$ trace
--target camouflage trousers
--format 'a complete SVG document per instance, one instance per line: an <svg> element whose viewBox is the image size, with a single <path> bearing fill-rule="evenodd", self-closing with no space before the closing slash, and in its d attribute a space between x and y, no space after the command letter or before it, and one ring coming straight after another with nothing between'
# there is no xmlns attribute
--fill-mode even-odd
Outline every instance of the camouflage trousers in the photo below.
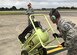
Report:
<svg viewBox="0 0 77 55"><path fill-rule="evenodd" d="M71 43L71 48L68 49L68 51L67 55L77 55L77 37L73 38L73 40L71 41L72 45Z"/></svg>
<svg viewBox="0 0 77 55"><path fill-rule="evenodd" d="M28 25L32 24L31 23L30 19L29 18L30 15L28 15ZM34 22L34 16L31 17Z"/></svg>

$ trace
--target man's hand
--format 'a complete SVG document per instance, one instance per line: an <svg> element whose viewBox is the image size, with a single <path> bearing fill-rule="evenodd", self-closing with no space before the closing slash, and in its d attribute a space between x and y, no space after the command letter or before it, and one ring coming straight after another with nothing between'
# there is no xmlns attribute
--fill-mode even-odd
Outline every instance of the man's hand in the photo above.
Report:
<svg viewBox="0 0 77 55"><path fill-rule="evenodd" d="M61 46L65 47L65 42L64 42L60 44L63 45Z"/></svg>
<svg viewBox="0 0 77 55"><path fill-rule="evenodd" d="M56 33L54 33L53 36L55 38L60 36Z"/></svg>

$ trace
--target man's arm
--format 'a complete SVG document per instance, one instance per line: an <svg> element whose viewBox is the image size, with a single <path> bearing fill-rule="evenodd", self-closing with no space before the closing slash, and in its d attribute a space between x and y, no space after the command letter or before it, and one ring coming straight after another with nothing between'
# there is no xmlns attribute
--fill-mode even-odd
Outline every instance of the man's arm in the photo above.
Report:
<svg viewBox="0 0 77 55"><path fill-rule="evenodd" d="M34 13L34 9L32 8L31 7L32 15Z"/></svg>
<svg viewBox="0 0 77 55"><path fill-rule="evenodd" d="M28 8L26 11L26 15L28 15Z"/></svg>
<svg viewBox="0 0 77 55"><path fill-rule="evenodd" d="M70 23L72 22L64 22L61 27L62 31L67 33L65 34L66 36L67 37L64 36L66 40L65 39L65 44L64 45L69 48L70 48L72 43L71 43L75 35L75 31L77 30L74 29L74 25L72 24ZM64 33L63 32L63 34L64 34Z"/></svg>

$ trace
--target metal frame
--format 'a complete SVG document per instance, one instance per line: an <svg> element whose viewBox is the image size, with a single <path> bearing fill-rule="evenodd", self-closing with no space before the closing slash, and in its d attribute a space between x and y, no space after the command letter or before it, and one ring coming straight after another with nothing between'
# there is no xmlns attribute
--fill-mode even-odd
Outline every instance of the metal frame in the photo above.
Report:
<svg viewBox="0 0 77 55"><path fill-rule="evenodd" d="M46 21L47 21L47 22L52 33L55 33L52 27L47 18L45 14L33 14L29 16L31 22L36 32L37 32L37 30L31 18L33 16L44 16ZM41 39L39 37L38 32L37 34L41 44L44 48L52 48L56 47L61 46L59 41L57 37L53 40L57 40L59 44L60 45L49 46L45 46Z"/></svg>

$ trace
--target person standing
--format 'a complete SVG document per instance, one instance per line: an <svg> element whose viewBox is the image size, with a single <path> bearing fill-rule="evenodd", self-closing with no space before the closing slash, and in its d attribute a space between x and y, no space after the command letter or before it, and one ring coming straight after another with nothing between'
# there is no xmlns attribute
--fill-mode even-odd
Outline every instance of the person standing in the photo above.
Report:
<svg viewBox="0 0 77 55"><path fill-rule="evenodd" d="M77 28L76 24L72 23L73 22L69 20L64 18L61 18L60 14L57 9L52 9L52 11L50 11L49 15L52 22L57 25L57 28L60 33L61 34L54 33L53 36L56 37L57 36L58 37L62 37L64 41L65 42L61 43L62 46L67 48L68 52L67 51L67 55L77 55Z"/></svg>
<svg viewBox="0 0 77 55"><path fill-rule="evenodd" d="M28 8L26 12L26 13L28 16L28 25L31 23L29 17L31 14L34 14L34 9L33 11L32 4L30 3L26 6L28 6ZM34 20L34 16L32 16L32 20Z"/></svg>

